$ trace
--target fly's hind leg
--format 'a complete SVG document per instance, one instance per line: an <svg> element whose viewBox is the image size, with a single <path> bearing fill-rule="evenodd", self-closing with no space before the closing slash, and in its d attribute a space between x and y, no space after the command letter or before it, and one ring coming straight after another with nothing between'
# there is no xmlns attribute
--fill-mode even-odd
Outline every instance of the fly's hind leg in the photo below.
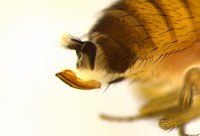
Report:
<svg viewBox="0 0 200 136"><path fill-rule="evenodd" d="M101 114L100 117L105 120L109 121L126 122L134 121L138 119L146 118L157 117L155 116L160 116L168 114L173 111L178 109L175 108L177 107L179 102L178 100L180 93L180 92L175 91L172 93L170 93L161 97L152 100L147 103L140 108L139 115L134 116L122 117L113 116L105 114Z"/></svg>

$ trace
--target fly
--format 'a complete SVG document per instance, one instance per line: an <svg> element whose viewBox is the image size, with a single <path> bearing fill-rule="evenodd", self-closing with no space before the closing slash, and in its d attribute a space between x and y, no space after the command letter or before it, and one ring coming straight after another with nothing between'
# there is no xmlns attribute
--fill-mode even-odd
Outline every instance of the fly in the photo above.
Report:
<svg viewBox="0 0 200 136"><path fill-rule="evenodd" d="M160 129L168 130L176 128L179 130L179 136L188 136L185 130L185 126L190 122L200 117L200 47L199 43L200 31L200 0L120 0L109 7L105 9L101 18L93 25L88 33L88 41L83 41L67 35L63 37L63 46L69 49L76 51L77 57L77 68L82 73L86 73L91 77L87 80L77 77L73 71L67 70L57 73L56 76L72 87L84 90L100 88L104 84L112 84L126 80L133 80L138 82L138 89L149 101L139 109L139 115L128 117L115 117L102 113L101 118L112 121L133 121L137 119L158 117Z"/></svg>

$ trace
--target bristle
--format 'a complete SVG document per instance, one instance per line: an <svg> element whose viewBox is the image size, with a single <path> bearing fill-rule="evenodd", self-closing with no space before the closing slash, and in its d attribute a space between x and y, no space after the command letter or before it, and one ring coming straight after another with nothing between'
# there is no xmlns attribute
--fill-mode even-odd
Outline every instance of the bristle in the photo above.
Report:
<svg viewBox="0 0 200 136"><path fill-rule="evenodd" d="M71 35L65 33L65 35L64 33L60 41L61 46L66 47L64 48L75 50L79 50L80 51L83 46L83 43L85 42L80 41L82 40L78 38Z"/></svg>
<svg viewBox="0 0 200 136"><path fill-rule="evenodd" d="M60 45L64 47L68 48L69 45L72 44L72 40L71 36L65 33L61 36L60 43Z"/></svg>

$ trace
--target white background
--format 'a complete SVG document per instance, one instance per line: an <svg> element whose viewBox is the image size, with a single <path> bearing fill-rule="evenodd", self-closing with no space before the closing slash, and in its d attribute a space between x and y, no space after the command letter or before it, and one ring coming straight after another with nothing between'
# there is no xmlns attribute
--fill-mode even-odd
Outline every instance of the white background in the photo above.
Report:
<svg viewBox="0 0 200 136"><path fill-rule="evenodd" d="M75 69L75 53L65 50L59 46L59 37L63 32L67 32L73 35L80 37L86 33L92 25L99 14L101 9L110 4L112 1L104 0L14 0L0 0L0 136L135 136L133 135L142 136L149 135L156 136L177 136L177 131L163 131L158 126L157 121L149 120L138 121L131 123L113 123L104 121L98 118L99 113L109 113L115 115L136 115L139 104L139 99L133 95L132 91L127 89L128 83L120 84L111 87L103 94L104 89L87 92L70 88L57 78L55 77L55 73L67 68ZM198 123L194 124L187 130L192 133L200 133L200 128L198 131Z"/></svg>

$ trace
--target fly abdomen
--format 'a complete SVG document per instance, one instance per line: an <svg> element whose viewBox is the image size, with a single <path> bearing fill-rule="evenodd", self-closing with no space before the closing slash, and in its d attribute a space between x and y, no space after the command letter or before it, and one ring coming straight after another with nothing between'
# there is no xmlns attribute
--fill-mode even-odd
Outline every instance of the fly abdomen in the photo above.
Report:
<svg viewBox="0 0 200 136"><path fill-rule="evenodd" d="M197 35L199 18L198 17L198 8L192 9L200 4L194 4L199 2L192 2L192 0L152 0L148 1L142 0L123 0L116 3L110 7L105 10L103 15L97 22L93 27L90 32L90 40L97 44L103 51L108 64L111 69L116 72L122 73L135 64L136 60L143 60L151 58L159 58L161 55L166 56L180 52L188 48L198 41ZM98 35L93 36L94 33L98 33Z"/></svg>

